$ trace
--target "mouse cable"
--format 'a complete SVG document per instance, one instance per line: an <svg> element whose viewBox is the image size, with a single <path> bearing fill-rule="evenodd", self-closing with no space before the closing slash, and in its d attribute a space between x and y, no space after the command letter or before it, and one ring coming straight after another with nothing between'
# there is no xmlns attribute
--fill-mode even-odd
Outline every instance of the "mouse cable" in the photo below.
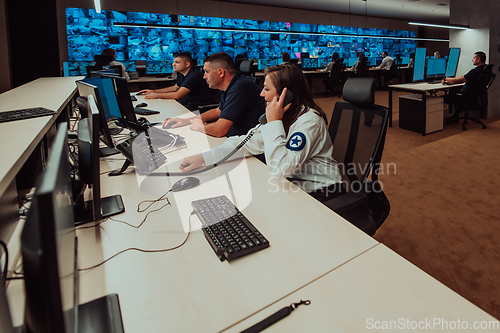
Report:
<svg viewBox="0 0 500 333"><path fill-rule="evenodd" d="M151 207L154 204L161 201L166 200L167 200L168 204L170 204L168 197L166 197L167 194L172 191L171 189L169 190L157 199L153 200L144 200L139 203L137 208L137 212L141 213L145 211ZM146 208L142 209L140 208L142 203L149 203L149 204Z"/></svg>
<svg viewBox="0 0 500 333"><path fill-rule="evenodd" d="M226 161L230 158L246 144L253 136L260 127L261 125L259 123L258 127L248 134L248 136L241 141L233 150L224 157L215 163L211 165L200 168L195 170L183 172L154 172L150 173L139 170L138 172L140 176L151 176L155 177L162 176L188 176L197 174L205 172L217 167Z"/></svg>
<svg viewBox="0 0 500 333"><path fill-rule="evenodd" d="M98 223L91 226L84 226L75 228L78 230L90 228L94 228L100 225L108 220L125 224L133 228L138 229L145 223L149 215L150 214L161 210L165 207L171 204L168 197L164 197L172 190L169 190L159 198L155 200L144 200L138 204L137 212L143 212L150 208L153 204L167 199L167 203L160 207L156 209L149 211L145 216L139 225L137 226L122 220L114 219L110 217L104 219ZM145 202L151 202L145 209L140 210L140 205Z"/></svg>
<svg viewBox="0 0 500 333"><path fill-rule="evenodd" d="M125 252L130 251L137 251L147 253L158 253L171 251L179 248L183 246L187 241L190 236L191 232L191 216L195 214L195 211L192 211L189 217L189 229L188 233L186 237L182 243L174 247L165 249L160 249L152 250L136 248L128 248L121 251L113 255L107 259L100 263L86 268L78 269L79 272L90 270L98 267L109 261L119 255Z"/></svg>

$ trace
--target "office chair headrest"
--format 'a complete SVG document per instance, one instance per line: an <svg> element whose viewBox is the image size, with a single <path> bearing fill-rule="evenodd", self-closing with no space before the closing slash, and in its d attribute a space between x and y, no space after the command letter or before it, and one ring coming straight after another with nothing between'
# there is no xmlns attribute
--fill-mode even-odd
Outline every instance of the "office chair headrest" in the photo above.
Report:
<svg viewBox="0 0 500 333"><path fill-rule="evenodd" d="M362 105L373 105L374 101L375 89L377 85L377 80L373 78L357 77L359 78L351 78L346 81L344 85L342 94L344 100L353 104Z"/></svg>
<svg viewBox="0 0 500 333"><path fill-rule="evenodd" d="M253 60L243 60L240 65L239 70L244 73L249 73L253 71Z"/></svg>

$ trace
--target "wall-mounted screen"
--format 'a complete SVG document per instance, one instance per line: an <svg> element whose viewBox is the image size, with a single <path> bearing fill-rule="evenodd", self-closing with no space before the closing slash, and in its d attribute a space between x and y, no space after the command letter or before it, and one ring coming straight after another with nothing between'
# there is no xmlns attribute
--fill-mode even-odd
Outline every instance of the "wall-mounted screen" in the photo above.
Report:
<svg viewBox="0 0 500 333"><path fill-rule="evenodd" d="M96 13L94 9L66 8L66 17L69 61L64 68L64 75L85 75L84 64L92 64L94 55L101 54L105 48L114 48L117 52L117 60L124 63L128 71L135 71L135 60L149 61L148 73L172 73L173 53L185 51L190 52L200 65L204 58L216 52L225 52L234 57L240 54L249 59L280 61L282 52L287 52L294 58L307 58L330 59L334 51L344 58L357 58L357 53L364 52L367 57L379 58L383 51L406 56L415 51L416 42L408 39L384 39L379 36L407 38L415 37L415 32L383 29L349 27L296 23L177 15L131 12L103 11ZM135 23L157 25L154 27L124 27L119 24ZM233 31L204 30L208 27L213 28L236 29ZM165 62L168 66L155 66L153 62ZM355 35L373 36L378 38L360 37ZM289 32L301 32L301 34L293 34Z"/></svg>

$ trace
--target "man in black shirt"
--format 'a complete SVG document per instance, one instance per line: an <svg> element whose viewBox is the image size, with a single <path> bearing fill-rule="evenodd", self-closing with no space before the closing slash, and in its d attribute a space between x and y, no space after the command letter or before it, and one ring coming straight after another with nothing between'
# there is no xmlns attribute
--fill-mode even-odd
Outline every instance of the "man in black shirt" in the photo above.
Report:
<svg viewBox="0 0 500 333"><path fill-rule="evenodd" d="M451 84L456 84L465 83L462 88L460 92L463 96L462 98L467 98L467 95L471 90L477 81L481 73L484 71L486 59L486 54L481 51L477 51L472 58L472 62L476 67L471 70L466 74L462 76L455 78L446 77L442 79L442 84L450 83ZM455 106L455 110L454 114L451 118L450 122L457 122L459 116L460 110L460 104L455 93L451 92L445 99L445 103ZM459 101L463 103L463 100Z"/></svg>
<svg viewBox="0 0 500 333"><path fill-rule="evenodd" d="M244 135L257 124L260 116L265 113L264 99L260 95L260 90L259 86L236 70L233 59L225 53L216 53L207 57L204 61L204 77L212 89L218 89L222 91L220 104L217 108L207 111L201 115L189 118L176 118L166 119L162 125L169 126L173 128L190 124L191 129L197 131L204 132L209 135L217 137L239 135Z"/></svg>
<svg viewBox="0 0 500 333"><path fill-rule="evenodd" d="M216 93L216 91L209 88L203 77L203 73L193 66L194 62L189 52L183 52L175 55L173 66L174 67L174 71L178 73L177 78L177 83L173 86L156 90L140 90L146 94L145 99L154 99L158 98L167 99L175 99L184 105L191 103L198 104L211 103Z"/></svg>

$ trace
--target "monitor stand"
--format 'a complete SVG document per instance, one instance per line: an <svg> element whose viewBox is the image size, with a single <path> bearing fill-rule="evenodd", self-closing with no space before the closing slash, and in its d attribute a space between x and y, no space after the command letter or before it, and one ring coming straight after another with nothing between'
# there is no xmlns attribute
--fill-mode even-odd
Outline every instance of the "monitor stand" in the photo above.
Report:
<svg viewBox="0 0 500 333"><path fill-rule="evenodd" d="M117 294L110 294L84 304L78 305L78 332L81 333L105 332L114 333L123 333L124 331L120 307L119 299Z"/></svg>
<svg viewBox="0 0 500 333"><path fill-rule="evenodd" d="M115 195L100 199L101 210L101 214L103 219L111 216L119 214L125 211L123 201L121 195ZM75 219L75 226L77 226L94 221L92 208L93 206L93 200L88 200L90 201L85 201L84 206L85 207L83 210L81 205L75 205L74 209Z"/></svg>
<svg viewBox="0 0 500 333"><path fill-rule="evenodd" d="M123 333L124 331L118 294L110 294L78 306L78 333L93 333L97 332L116 333ZM23 326L19 326L14 328L15 333L23 333Z"/></svg>
<svg viewBox="0 0 500 333"><path fill-rule="evenodd" d="M119 149L106 147L104 148L99 148L100 156L100 157L104 157L114 155L120 153Z"/></svg>

